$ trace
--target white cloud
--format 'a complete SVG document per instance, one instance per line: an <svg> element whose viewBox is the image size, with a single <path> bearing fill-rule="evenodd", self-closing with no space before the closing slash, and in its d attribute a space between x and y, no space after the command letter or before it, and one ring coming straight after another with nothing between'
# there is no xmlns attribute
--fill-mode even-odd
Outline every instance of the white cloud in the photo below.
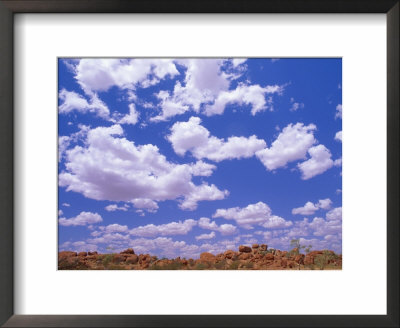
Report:
<svg viewBox="0 0 400 328"><path fill-rule="evenodd" d="M160 101L159 106L161 110L160 114L150 119L152 121L163 121L167 120L171 117L182 114L190 110L192 110L198 113L204 109L204 113L209 116L217 114L222 114L227 104L232 103L251 105L252 108L251 113L254 115L258 112L266 110L272 110L272 97L265 98L267 94L281 94L284 86L270 85L263 87L259 85L246 85L242 83L233 90L229 90L231 81L236 79L242 75L244 71L242 64L247 59L235 59L231 60L230 72L224 72L220 69L227 61L216 59L183 59L176 62L186 68L185 78L183 84L179 81L175 84L173 92L162 90L156 95Z"/></svg>
<svg viewBox="0 0 400 328"><path fill-rule="evenodd" d="M342 166L342 158L339 158L335 160L333 164L333 165L338 167Z"/></svg>
<svg viewBox="0 0 400 328"><path fill-rule="evenodd" d="M262 226L266 228L280 228L287 227L292 225L292 221L287 221L280 217L273 215L268 205L262 202L259 202L255 204L251 204L244 208L236 207L225 209L217 209L212 218L221 217L227 219L231 219L235 220L238 225L246 229L252 229L254 225L258 225Z"/></svg>
<svg viewBox="0 0 400 328"><path fill-rule="evenodd" d="M221 71L222 60L214 59L182 59L177 62L187 68L183 86L179 81L175 85L174 90L172 94L166 91L162 91L158 94L158 98L161 99L161 114L151 119L153 121L161 121L166 120L173 116L183 113L191 109L198 113L202 104L213 101L220 92L228 89L230 84L228 76Z"/></svg>
<svg viewBox="0 0 400 328"><path fill-rule="evenodd" d="M289 162L305 158L307 151L316 141L312 132L317 129L313 123L305 127L303 123L298 123L294 125L290 124L284 128L277 138L272 144L270 148L263 149L256 152L256 155L268 170L274 170L284 166Z"/></svg>
<svg viewBox="0 0 400 328"><path fill-rule="evenodd" d="M74 242L64 242L64 243L60 245L59 251L74 251L76 252L97 251L98 249L97 245L91 244L84 241L78 241Z"/></svg>
<svg viewBox="0 0 400 328"><path fill-rule="evenodd" d="M134 89L138 85L144 87L155 84L168 76L173 77L179 73L173 61L169 59L81 59L75 67L76 79L86 93L89 94L100 91L106 91L111 87L116 86L121 89Z"/></svg>
<svg viewBox="0 0 400 328"><path fill-rule="evenodd" d="M306 215L311 215L315 213L319 208L311 202L308 202L302 207L292 209L292 214L297 215L295 214Z"/></svg>
<svg viewBox="0 0 400 328"><path fill-rule="evenodd" d="M233 60L232 58L232 63L234 67L236 67L242 64L247 61L247 58L234 58Z"/></svg>
<svg viewBox="0 0 400 328"><path fill-rule="evenodd" d="M76 146L66 152L65 170L59 176L59 184L68 191L78 192L91 199L100 200L131 202L137 203L136 199L149 199L155 202L159 201L179 199L183 197L182 206L186 209L195 209L198 201L207 200L223 199L229 192L220 190L214 185L196 185L192 182L193 168L191 164L175 164L167 161L156 146L150 144L137 146L132 142L123 137L123 128L119 125L114 125L110 127L100 127L90 130L85 141L85 147Z"/></svg>
<svg viewBox="0 0 400 328"><path fill-rule="evenodd" d="M107 226L106 226L104 230L105 233L124 233L128 232L128 226L124 225L115 224L111 224Z"/></svg>
<svg viewBox="0 0 400 328"><path fill-rule="evenodd" d="M341 221L327 221L322 218L318 217L315 217L311 223L309 224L310 228L314 230L313 234L316 236L325 236L331 234L336 234L341 232L342 230L342 225Z"/></svg>
<svg viewBox="0 0 400 328"><path fill-rule="evenodd" d="M223 224L219 226L218 225L215 221L211 221L209 218L203 217L199 219L198 224L200 228L208 230L218 231L223 235L229 235L237 233L237 228L234 226L230 224Z"/></svg>
<svg viewBox="0 0 400 328"><path fill-rule="evenodd" d="M196 240L202 240L215 238L216 235L214 231L210 232L212 233L206 234L202 234L195 237Z"/></svg>
<svg viewBox="0 0 400 328"><path fill-rule="evenodd" d="M332 201L328 198L320 200L315 204L309 201L302 207L292 209L292 214L297 215L297 214L304 215L310 215L314 214L317 210L321 209L325 209L326 210L330 208L332 203Z"/></svg>
<svg viewBox="0 0 400 328"><path fill-rule="evenodd" d="M195 176L211 176L213 172L216 168L216 166L212 164L207 163L200 160L191 166L192 174Z"/></svg>
<svg viewBox="0 0 400 328"><path fill-rule="evenodd" d="M122 211L127 211L129 207L129 206L125 204L125 205L120 207L116 204L111 204L107 206L106 205L105 210L110 212L119 211L117 210Z"/></svg>
<svg viewBox="0 0 400 328"><path fill-rule="evenodd" d="M265 99L266 94L281 94L283 91L283 86L274 85L263 87L259 85L249 85L239 84L236 89L227 91L220 92L212 105L207 105L205 109L205 114L208 116L223 114L225 108L228 104L251 105L251 113L253 116L262 111L269 110L273 111L272 102L272 98Z"/></svg>
<svg viewBox="0 0 400 328"><path fill-rule="evenodd" d="M290 101L292 103L292 107L291 105L290 111L297 111L299 109L303 109L304 107L304 103L295 102L294 98L291 98Z"/></svg>
<svg viewBox="0 0 400 328"><path fill-rule="evenodd" d="M342 142L342 131L339 131L335 134L335 138L334 139L338 141Z"/></svg>
<svg viewBox="0 0 400 328"><path fill-rule="evenodd" d="M336 107L336 110L335 119L338 118L342 119L342 104L338 104Z"/></svg>
<svg viewBox="0 0 400 328"><path fill-rule="evenodd" d="M75 217L69 218L70 219L64 218L60 218L59 220L59 224L63 226L82 226L90 224L98 223L103 221L102 217L99 214L90 212L81 212L80 214Z"/></svg>
<svg viewBox="0 0 400 328"><path fill-rule="evenodd" d="M118 121L119 124L128 124L135 125L138 121L139 114L136 110L135 106L132 102L132 104L129 104L129 114L127 114L120 119Z"/></svg>
<svg viewBox="0 0 400 328"><path fill-rule="evenodd" d="M326 214L326 217L328 221L335 221L342 220L342 207L338 207L333 209Z"/></svg>
<svg viewBox="0 0 400 328"><path fill-rule="evenodd" d="M191 187L191 191L187 194L186 194L184 199L179 206L182 210L195 210L197 207L197 203L204 200L221 200L228 196L229 192L226 190L221 191L213 184L209 185L204 183L200 185L196 186L190 182Z"/></svg>
<svg viewBox="0 0 400 328"><path fill-rule="evenodd" d="M330 208L332 204L332 201L328 198L320 200L319 199L318 206L319 208L324 209L326 210Z"/></svg>
<svg viewBox="0 0 400 328"><path fill-rule="evenodd" d="M59 107L59 114L67 114L73 111L77 111L81 113L88 113L86 112L94 113L101 118L108 119L110 112L106 104L100 100L96 94L91 94L89 103L84 97L73 91L69 91L62 89L59 93L59 97L63 102Z"/></svg>
<svg viewBox="0 0 400 328"><path fill-rule="evenodd" d="M315 176L323 173L335 164L331 158L331 154L329 150L325 146L320 144L316 146L309 149L308 152L311 158L303 162L298 164L298 167L302 173L302 179L307 180Z"/></svg>
<svg viewBox="0 0 400 328"><path fill-rule="evenodd" d="M197 117L192 117L186 122L178 122L173 125L171 129L171 133L167 138L171 143L175 152L179 155L184 155L188 150L198 159L206 158L217 162L228 159L232 159L247 158L253 156L256 151L265 148L266 144L264 140L259 139L254 135L247 138L245 137L231 137L226 140L211 136L209 130L200 125L201 119Z"/></svg>
<svg viewBox="0 0 400 328"><path fill-rule="evenodd" d="M65 153L65 152L69 146L71 141L69 136L59 136L58 141L58 161L61 161Z"/></svg>
<svg viewBox="0 0 400 328"><path fill-rule="evenodd" d="M58 159L60 162L64 158L66 150L69 148L72 143L76 143L86 137L87 133L90 129L90 127L86 125L79 124L78 127L78 131L68 136L59 136L58 140L59 144L59 155Z"/></svg>
<svg viewBox="0 0 400 328"><path fill-rule="evenodd" d="M165 236L172 235L185 235L192 230L193 227L197 225L197 221L190 219L186 220L177 222L171 222L166 224L158 225L150 224L145 226L141 226L134 228L129 232L131 235L143 237Z"/></svg>
<svg viewBox="0 0 400 328"><path fill-rule="evenodd" d="M63 215L63 211L60 209L58 212L58 216L59 216Z"/></svg>
<svg viewBox="0 0 400 328"><path fill-rule="evenodd" d="M131 201L135 208L148 210L148 212L155 213L158 209L159 208L157 203L154 201L150 199L146 198L136 198Z"/></svg>
<svg viewBox="0 0 400 328"><path fill-rule="evenodd" d="M69 207L70 207L70 204L68 203L63 203L62 206Z"/></svg>

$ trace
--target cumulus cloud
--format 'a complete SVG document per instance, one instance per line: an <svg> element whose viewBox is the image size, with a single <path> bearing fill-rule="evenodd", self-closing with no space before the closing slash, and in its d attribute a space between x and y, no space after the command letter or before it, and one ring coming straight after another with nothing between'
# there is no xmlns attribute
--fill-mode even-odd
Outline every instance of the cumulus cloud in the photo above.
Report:
<svg viewBox="0 0 400 328"><path fill-rule="evenodd" d="M195 237L196 240L202 240L215 238L216 235L214 231L213 231L208 234L202 234Z"/></svg>
<svg viewBox="0 0 400 328"><path fill-rule="evenodd" d="M203 112L209 116L223 113L227 104L250 105L252 115L265 110L272 110L272 97L266 95L279 94L283 92L283 86L275 85L268 85L262 88L259 84L252 85L240 83L235 89L229 90L231 81L240 77L244 73L243 64L247 59L234 59L226 61L218 59L184 59L175 61L186 69L184 82L177 81L172 92L164 90L160 91L157 95L159 102L158 106L161 110L160 114L151 118L151 121L164 121L174 116L179 115L191 110L197 113ZM230 63L229 69L225 72L222 68L226 62Z"/></svg>
<svg viewBox="0 0 400 328"><path fill-rule="evenodd" d="M182 65L187 69L183 86L179 81L175 84L173 92L162 91L157 95L161 101L160 106L161 110L161 114L152 118L151 121L164 121L175 115L181 114L189 110L193 110L199 112L202 104L213 101L218 94L224 90L228 90L230 84L228 75L221 71L223 61L218 59L183 59L178 61L178 64Z"/></svg>
<svg viewBox="0 0 400 328"><path fill-rule="evenodd" d="M295 214L307 215L311 215L315 213L318 209L318 206L314 205L312 202L308 202L302 207L292 209L292 214L297 215Z"/></svg>
<svg viewBox="0 0 400 328"><path fill-rule="evenodd" d="M290 99L291 105L290 111L297 111L299 109L303 109L304 107L304 103L295 102L294 98L292 98Z"/></svg>
<svg viewBox="0 0 400 328"><path fill-rule="evenodd" d="M269 85L265 87L256 84L252 85L239 84L236 89L227 91L220 92L212 105L207 105L204 112L208 116L223 114L225 107L229 104L251 105L251 113L253 116L262 111L269 110L273 111L272 102L272 97L266 98L266 94L281 94L283 91L283 86L275 85Z"/></svg>
<svg viewBox="0 0 400 328"><path fill-rule="evenodd" d="M234 226L230 224L223 224L219 226L218 225L215 221L211 221L209 218L203 217L201 218L200 218L198 222L198 226L203 229L209 230L218 231L223 235L229 235L237 233L237 228Z"/></svg>
<svg viewBox="0 0 400 328"><path fill-rule="evenodd" d="M342 218L342 207L336 207L326 213L326 218L316 217L311 220L304 218L303 220L294 222L293 226L287 229L263 232L256 232L262 234L269 244L274 247L282 247L288 249L290 246L290 240L295 238L300 240L300 245L312 245L312 249L331 249L337 252L341 253Z"/></svg>
<svg viewBox="0 0 400 328"><path fill-rule="evenodd" d="M342 119L342 104L338 104L336 107L336 110L335 119L338 118Z"/></svg>
<svg viewBox="0 0 400 328"><path fill-rule="evenodd" d="M127 211L129 207L127 204L123 204L125 205L119 207L117 204L111 204L107 206L106 205L105 210L110 212L119 211Z"/></svg>
<svg viewBox="0 0 400 328"><path fill-rule="evenodd" d="M153 213L157 211L159 207L158 208L158 204L154 201L150 199L146 198L136 198L131 201L135 208L147 210L149 212Z"/></svg>
<svg viewBox="0 0 400 328"><path fill-rule="evenodd" d="M263 149L256 152L256 155L268 170L274 170L284 166L288 163L297 160L305 158L307 151L316 141L312 132L317 129L313 123L305 127L303 123L298 123L294 125L290 124L284 128L273 143L270 148Z"/></svg>
<svg viewBox="0 0 400 328"><path fill-rule="evenodd" d="M84 241L80 241L72 242L69 241L62 243L59 248L59 251L65 251L65 250L78 252L91 251L96 251L98 250L98 246L93 244L88 243Z"/></svg>
<svg viewBox="0 0 400 328"><path fill-rule="evenodd" d="M93 92L106 91L112 87L115 86L121 89L135 89L138 85L144 87L155 84L168 76L173 77L179 73L172 59L101 59L93 58L91 59L81 59L75 67L75 78L82 88L88 94L92 94Z"/></svg>
<svg viewBox="0 0 400 328"><path fill-rule="evenodd" d="M87 212L81 212L80 214L75 217L69 218L70 219L64 218L60 218L58 223L62 226L85 226L85 225L98 223L103 221L102 217L97 213Z"/></svg>
<svg viewBox="0 0 400 328"><path fill-rule="evenodd" d="M188 220L176 222L171 222L166 224L158 225L151 224L137 227L132 229L129 233L134 236L147 237L163 236L176 235L185 235L192 230L193 227L197 225L197 221L192 219L188 219Z"/></svg>
<svg viewBox="0 0 400 328"><path fill-rule="evenodd" d="M226 140L211 136L209 131L201 125L201 119L197 117L192 117L186 122L178 122L173 125L171 129L171 134L167 137L176 153L183 156L188 150L198 159L206 158L217 162L228 159L232 159L247 158L253 156L258 151L266 147L265 141L257 138L255 135L248 137L231 137Z"/></svg>
<svg viewBox="0 0 400 328"><path fill-rule="evenodd" d="M303 207L296 208L292 209L292 214L297 215L297 214L304 215L310 215L314 214L317 210L322 209L329 209L331 206L332 202L328 197L327 199L323 199L318 201L318 203L314 204L313 203L308 201Z"/></svg>
<svg viewBox="0 0 400 328"><path fill-rule="evenodd" d="M307 180L315 176L323 173L335 164L331 158L331 154L329 150L325 146L320 144L316 146L309 149L308 152L311 158L303 162L298 164L298 168L299 168L302 174L302 179Z"/></svg>
<svg viewBox="0 0 400 328"><path fill-rule="evenodd" d="M71 112L76 111L81 113L85 113L89 112L94 114L104 119L109 119L110 112L106 104L100 100L96 94L92 94L89 101L84 98L84 97L73 91L67 91L66 89L62 89L59 93L59 98L62 102L58 108L60 114L67 114Z"/></svg>
<svg viewBox="0 0 400 328"><path fill-rule="evenodd" d="M201 161L197 161L195 164L191 165L191 170L193 175L196 176L210 176L216 168L216 166L212 164L207 163L200 160Z"/></svg>
<svg viewBox="0 0 400 328"><path fill-rule="evenodd" d="M70 144L76 143L86 137L87 133L90 129L90 127L86 125L79 124L78 127L78 131L68 136L59 136L58 141L59 146L58 149L59 150L58 159L61 162L65 155L66 150L72 145Z"/></svg>
<svg viewBox="0 0 400 328"><path fill-rule="evenodd" d="M107 226L106 226L103 231L106 233L124 233L128 232L128 226L126 225L115 224L111 224Z"/></svg>
<svg viewBox="0 0 400 328"><path fill-rule="evenodd" d="M134 125L138 122L139 114L136 110L135 105L133 104L129 104L129 114L127 114L118 120L118 124L129 124Z"/></svg>
<svg viewBox="0 0 400 328"><path fill-rule="evenodd" d="M225 209L217 209L214 215L213 214L213 218L221 217L227 219L231 219L235 220L238 225L246 229L252 229L254 225L258 225L267 228L279 228L288 227L292 225L292 221L287 221L282 218L272 214L271 210L268 205L262 202L259 202L255 204L251 204L244 208L236 207Z"/></svg>
<svg viewBox="0 0 400 328"><path fill-rule="evenodd" d="M232 58L232 63L234 67L236 67L242 64L247 61L247 58L234 58L233 60Z"/></svg>
<svg viewBox="0 0 400 328"><path fill-rule="evenodd" d="M81 193L86 197L97 200L105 200L119 202L132 202L135 207L139 207L137 199L149 199L154 202L168 200L183 199L181 206L186 209L195 209L198 201L222 199L229 194L227 190L221 191L214 185L208 185L204 183L196 186L191 180L193 175L193 165L185 164L175 164L167 161L156 146L149 144L136 146L133 142L121 136L125 133L120 125L114 125L110 127L100 127L90 130L85 141L85 147L76 146L66 152L65 170L59 174L59 183L61 187L66 187L66 190ZM155 208L154 203L150 202L151 207Z"/></svg>
<svg viewBox="0 0 400 328"><path fill-rule="evenodd" d="M190 192L186 194L184 199L179 206L182 210L196 210L198 202L205 200L221 200L228 196L229 192L226 190L221 191L213 184L209 185L204 183L200 185L196 186L194 184L190 183L191 188Z"/></svg>
<svg viewBox="0 0 400 328"><path fill-rule="evenodd" d="M334 139L338 141L342 142L342 131L339 131L335 134L335 138Z"/></svg>
<svg viewBox="0 0 400 328"><path fill-rule="evenodd" d="M324 199L322 199L318 201L318 207L322 209L326 210L330 208L332 204L332 201L328 198Z"/></svg>

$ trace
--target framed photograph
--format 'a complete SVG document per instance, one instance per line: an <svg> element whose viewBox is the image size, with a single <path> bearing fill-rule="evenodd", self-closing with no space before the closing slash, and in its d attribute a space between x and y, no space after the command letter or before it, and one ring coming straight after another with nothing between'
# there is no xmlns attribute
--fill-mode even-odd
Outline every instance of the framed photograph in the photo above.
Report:
<svg viewBox="0 0 400 328"><path fill-rule="evenodd" d="M0 250L3 262L0 272L0 322L4 327L55 326L90 327L113 326L221 326L312 327L349 326L399 327L398 251L399 187L399 1L283 1L211 3L112 1L0 1L1 39L1 138L3 153L0 164L2 216L0 222Z"/></svg>

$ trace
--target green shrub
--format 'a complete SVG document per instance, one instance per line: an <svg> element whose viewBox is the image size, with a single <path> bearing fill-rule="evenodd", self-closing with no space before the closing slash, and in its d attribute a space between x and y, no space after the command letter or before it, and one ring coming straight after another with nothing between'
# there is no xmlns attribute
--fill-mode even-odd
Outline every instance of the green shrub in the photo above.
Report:
<svg viewBox="0 0 400 328"><path fill-rule="evenodd" d="M183 265L182 263L178 262L172 262L174 263L166 264L162 266L155 264L152 265L147 269L152 270L178 270L182 269Z"/></svg>
<svg viewBox="0 0 400 328"><path fill-rule="evenodd" d="M102 260L102 264L106 267L108 267L114 256L114 254L107 254L103 256Z"/></svg>
<svg viewBox="0 0 400 328"><path fill-rule="evenodd" d="M237 270L240 264L240 262L238 261L233 261L229 266L229 268L227 269L232 270Z"/></svg>
<svg viewBox="0 0 400 328"><path fill-rule="evenodd" d="M204 270L208 268L205 264L201 263L198 263L195 267L194 269L197 270Z"/></svg>
<svg viewBox="0 0 400 328"><path fill-rule="evenodd" d="M245 268L250 269L254 268L254 263L253 262L249 262L245 264L244 267Z"/></svg>
<svg viewBox="0 0 400 328"><path fill-rule="evenodd" d="M215 264L215 268L219 270L224 270L226 266L227 262L226 260L223 260Z"/></svg>

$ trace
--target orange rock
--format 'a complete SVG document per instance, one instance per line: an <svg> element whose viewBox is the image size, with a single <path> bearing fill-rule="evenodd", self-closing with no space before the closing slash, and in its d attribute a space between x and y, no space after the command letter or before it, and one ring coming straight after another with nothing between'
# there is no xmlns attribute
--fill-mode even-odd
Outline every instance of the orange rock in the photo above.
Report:
<svg viewBox="0 0 400 328"><path fill-rule="evenodd" d="M298 254L300 255L296 255L294 259L295 262L300 264L304 264L304 258L305 258L304 254Z"/></svg>
<svg viewBox="0 0 400 328"><path fill-rule="evenodd" d="M148 254L140 254L138 258L139 262L139 264L146 263L150 263L151 261L151 256Z"/></svg>
<svg viewBox="0 0 400 328"><path fill-rule="evenodd" d="M258 249L259 248L259 244L253 244L252 247L254 249Z"/></svg>
<svg viewBox="0 0 400 328"><path fill-rule="evenodd" d="M133 249L131 248L129 248L125 250L121 252L119 253L121 254L135 254Z"/></svg>
<svg viewBox="0 0 400 328"><path fill-rule="evenodd" d="M272 253L268 253L265 255L265 259L268 260L274 260L274 255Z"/></svg>
<svg viewBox="0 0 400 328"><path fill-rule="evenodd" d="M242 260L249 260L252 256L252 254L248 253L242 253L239 255L239 259Z"/></svg>
<svg viewBox="0 0 400 328"><path fill-rule="evenodd" d="M242 245L240 245L239 248L239 252L246 253L250 253L252 250L250 247Z"/></svg>
<svg viewBox="0 0 400 328"><path fill-rule="evenodd" d="M215 258L217 262L219 262L225 259L225 255L223 254L218 254Z"/></svg>
<svg viewBox="0 0 400 328"><path fill-rule="evenodd" d="M98 255L98 252L96 251L92 251L94 252L88 252L88 255Z"/></svg>
<svg viewBox="0 0 400 328"><path fill-rule="evenodd" d="M79 251L78 256L82 257L86 257L87 256L87 252L80 252Z"/></svg>
<svg viewBox="0 0 400 328"><path fill-rule="evenodd" d="M214 262L216 258L213 254L206 252L204 252L200 254L200 259L201 261Z"/></svg>
<svg viewBox="0 0 400 328"><path fill-rule="evenodd" d="M115 263L120 263L125 261L125 257L123 255L119 254L115 254L112 259L112 262Z"/></svg>
<svg viewBox="0 0 400 328"><path fill-rule="evenodd" d="M260 246L260 250L263 251L267 251L268 247L269 246L265 244L261 244Z"/></svg>
<svg viewBox="0 0 400 328"><path fill-rule="evenodd" d="M131 254L127 256L125 262L126 260L126 263L130 264L134 264L138 263L138 256L135 254Z"/></svg>
<svg viewBox="0 0 400 328"><path fill-rule="evenodd" d="M228 250L224 252L224 255L226 259L231 259L235 257L236 256L236 252L235 252L232 250Z"/></svg>
<svg viewBox="0 0 400 328"><path fill-rule="evenodd" d="M59 261L70 257L74 257L78 255L77 254L76 252L68 251L61 251L63 252L59 252L58 257L58 259Z"/></svg>

